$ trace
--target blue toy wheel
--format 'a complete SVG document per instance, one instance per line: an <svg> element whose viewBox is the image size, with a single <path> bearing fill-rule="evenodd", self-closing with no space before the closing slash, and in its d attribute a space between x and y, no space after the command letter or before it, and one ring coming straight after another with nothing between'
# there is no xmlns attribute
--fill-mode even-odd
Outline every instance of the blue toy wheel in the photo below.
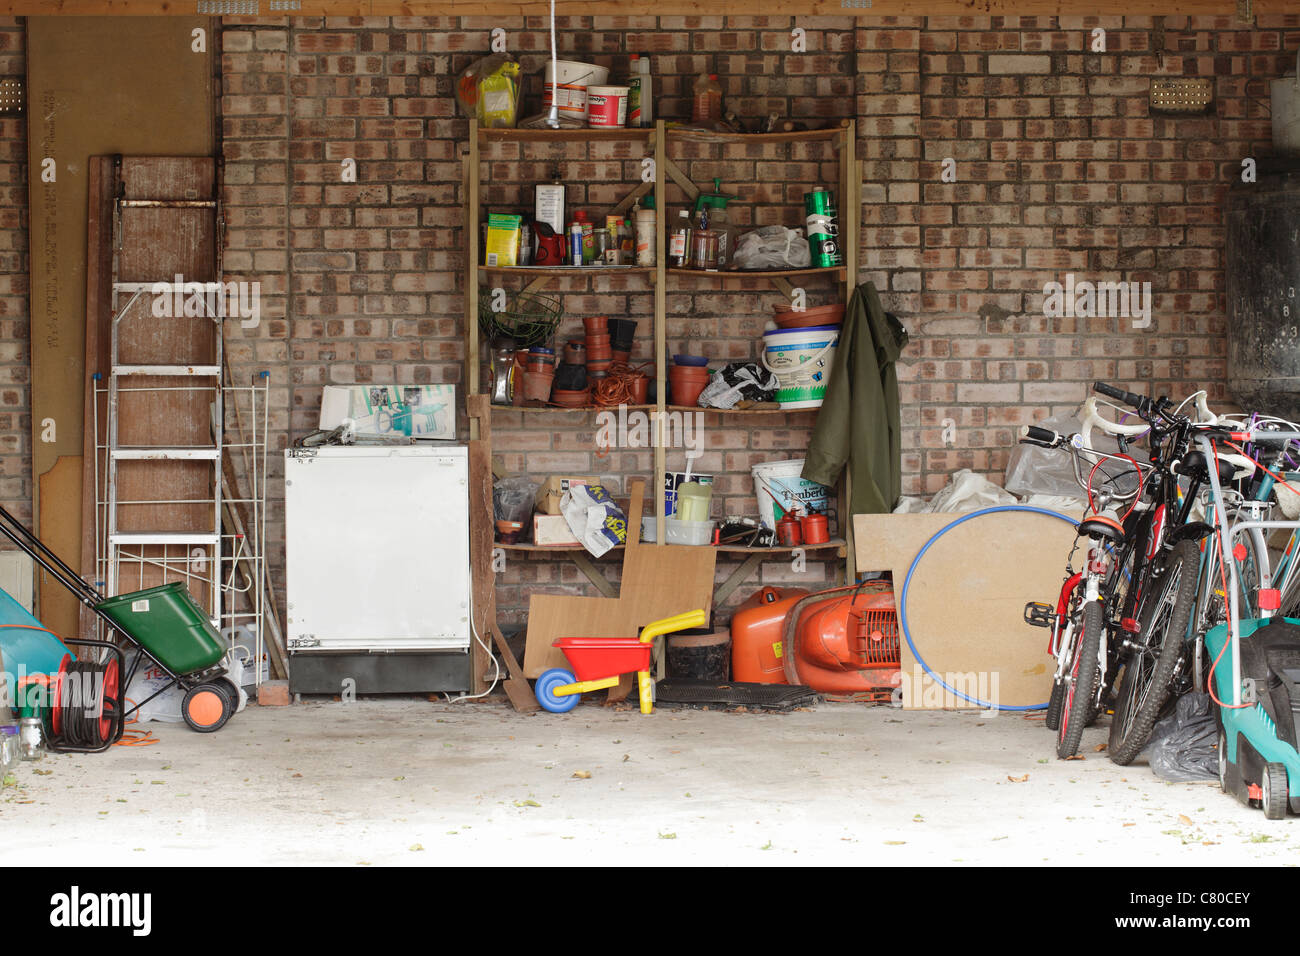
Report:
<svg viewBox="0 0 1300 956"><path fill-rule="evenodd" d="M580 694L557 695L553 692L555 688L575 682L575 677L571 672L562 668L552 668L542 673L535 683L535 695L542 708L553 713L566 713L578 705Z"/></svg>

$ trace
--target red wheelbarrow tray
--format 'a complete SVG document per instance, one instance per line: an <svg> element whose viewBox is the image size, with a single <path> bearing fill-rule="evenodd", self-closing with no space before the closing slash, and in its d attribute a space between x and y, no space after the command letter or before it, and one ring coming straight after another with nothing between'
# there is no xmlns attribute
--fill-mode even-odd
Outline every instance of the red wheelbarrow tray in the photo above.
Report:
<svg viewBox="0 0 1300 956"><path fill-rule="evenodd" d="M649 670L652 643L642 641L637 637L568 637L555 640L553 646L560 648L571 666L577 681L587 681L612 677L627 673Z"/></svg>

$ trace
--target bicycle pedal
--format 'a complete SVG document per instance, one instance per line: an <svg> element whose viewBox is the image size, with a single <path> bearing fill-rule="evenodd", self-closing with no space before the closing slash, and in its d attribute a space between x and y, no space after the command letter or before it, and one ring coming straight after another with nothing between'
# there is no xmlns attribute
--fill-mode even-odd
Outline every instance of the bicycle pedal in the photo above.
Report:
<svg viewBox="0 0 1300 956"><path fill-rule="evenodd" d="M1028 602L1024 608L1024 622L1033 626L1049 628L1053 627L1056 622L1055 610L1051 605L1035 602Z"/></svg>

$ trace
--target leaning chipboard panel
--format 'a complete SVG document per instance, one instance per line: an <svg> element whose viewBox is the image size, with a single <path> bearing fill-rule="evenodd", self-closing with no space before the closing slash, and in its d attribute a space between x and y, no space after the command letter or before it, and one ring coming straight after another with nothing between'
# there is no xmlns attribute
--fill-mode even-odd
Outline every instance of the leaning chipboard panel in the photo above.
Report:
<svg viewBox="0 0 1300 956"><path fill-rule="evenodd" d="M287 642L294 654L339 651L382 652L465 650L470 642L470 595L467 449L463 446L330 446L287 449L285 463Z"/></svg>

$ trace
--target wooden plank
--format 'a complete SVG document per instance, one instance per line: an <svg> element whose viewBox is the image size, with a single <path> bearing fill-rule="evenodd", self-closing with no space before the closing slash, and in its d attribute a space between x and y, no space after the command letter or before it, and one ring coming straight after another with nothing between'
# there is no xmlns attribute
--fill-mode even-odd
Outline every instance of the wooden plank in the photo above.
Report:
<svg viewBox="0 0 1300 956"><path fill-rule="evenodd" d="M667 270L670 275L706 279L725 280L748 279L774 279L780 277L812 276L825 275L843 278L847 270L841 266L782 270L743 270L719 271L673 268Z"/></svg>
<svg viewBox="0 0 1300 956"><path fill-rule="evenodd" d="M714 592L714 601L718 604L724 603L742 582L743 583L764 560L764 556L760 554L750 554L728 577Z"/></svg>
<svg viewBox="0 0 1300 956"><path fill-rule="evenodd" d="M580 545L576 548L567 548L567 556L582 572L597 590L607 598L617 598L617 592L614 586L599 570L592 562L586 551ZM633 527L629 521L629 528Z"/></svg>
<svg viewBox="0 0 1300 956"><path fill-rule="evenodd" d="M847 17L868 22L896 16L1131 16L1180 14L1203 16L1236 17L1237 0L1187 0L1175 7L1167 0L1092 0L1088 5L1070 0L985 0L975 9L969 0L873 0L871 7L844 7L841 0L769 0L759 12L766 17ZM546 0L303 0L301 9L277 14L261 6L259 15L266 19L295 16L363 17L374 16L490 16L507 18L502 24L508 26L524 17L546 18L551 10ZM0 14L12 16L53 17L72 15L91 16L172 17L193 16L195 6L178 4L171 0L0 0ZM697 0L642 0L618 7L621 15L674 16L698 16L702 10ZM554 7L558 17L598 17L610 15L605 0L559 0ZM753 15L756 11L752 0L717 0L707 8L710 15ZM1292 12L1287 0L1252 0L1252 12L1257 16Z"/></svg>
<svg viewBox="0 0 1300 956"><path fill-rule="evenodd" d="M106 441L107 396L96 394L94 375L108 373L108 340L100 331L107 327L111 269L113 167L110 157L92 157L87 164L88 201L87 213L85 390L83 415L82 542L80 571L83 577L99 590L103 587L98 582L97 527L102 527L103 514L96 501L96 472L101 482L106 476L104 459L98 456L97 446ZM95 639L97 618L90 609L81 606L79 635L87 639Z"/></svg>
<svg viewBox="0 0 1300 956"><path fill-rule="evenodd" d="M555 142L562 143L604 141L623 141L650 140L654 131L649 129L644 130L631 128L566 128L557 130L525 128L512 129L490 128L478 128L478 137L481 142Z"/></svg>
<svg viewBox="0 0 1300 956"><path fill-rule="evenodd" d="M523 676L523 671L500 630L497 621L495 580L492 562L494 529L492 486L490 397L486 395L471 395L466 397L466 409L471 421L478 423L480 437L469 443L470 559L474 625L480 639L487 641L489 635L495 644L497 658L505 663L506 677L503 684L509 700L518 712L530 712L541 708ZM490 663L487 651L477 640L471 640L472 693L481 693L486 687L483 678Z"/></svg>
<svg viewBox="0 0 1300 956"><path fill-rule="evenodd" d="M657 218L656 259L656 278L654 291L656 402L657 421L662 424L668 396L667 373L667 320L666 303L667 293L666 270L666 208L665 171L671 168L666 148L665 123L661 118L655 125L655 147L656 194L659 199L659 212ZM666 541L664 487L666 468L665 442L662 435L656 435L654 442L654 484L656 504L656 541L662 543Z"/></svg>
<svg viewBox="0 0 1300 956"><path fill-rule="evenodd" d="M671 157L666 157L664 161L664 169L668 176L687 194L689 201L686 205L692 205L702 190L685 174ZM673 271L692 271L690 270L669 270Z"/></svg>

